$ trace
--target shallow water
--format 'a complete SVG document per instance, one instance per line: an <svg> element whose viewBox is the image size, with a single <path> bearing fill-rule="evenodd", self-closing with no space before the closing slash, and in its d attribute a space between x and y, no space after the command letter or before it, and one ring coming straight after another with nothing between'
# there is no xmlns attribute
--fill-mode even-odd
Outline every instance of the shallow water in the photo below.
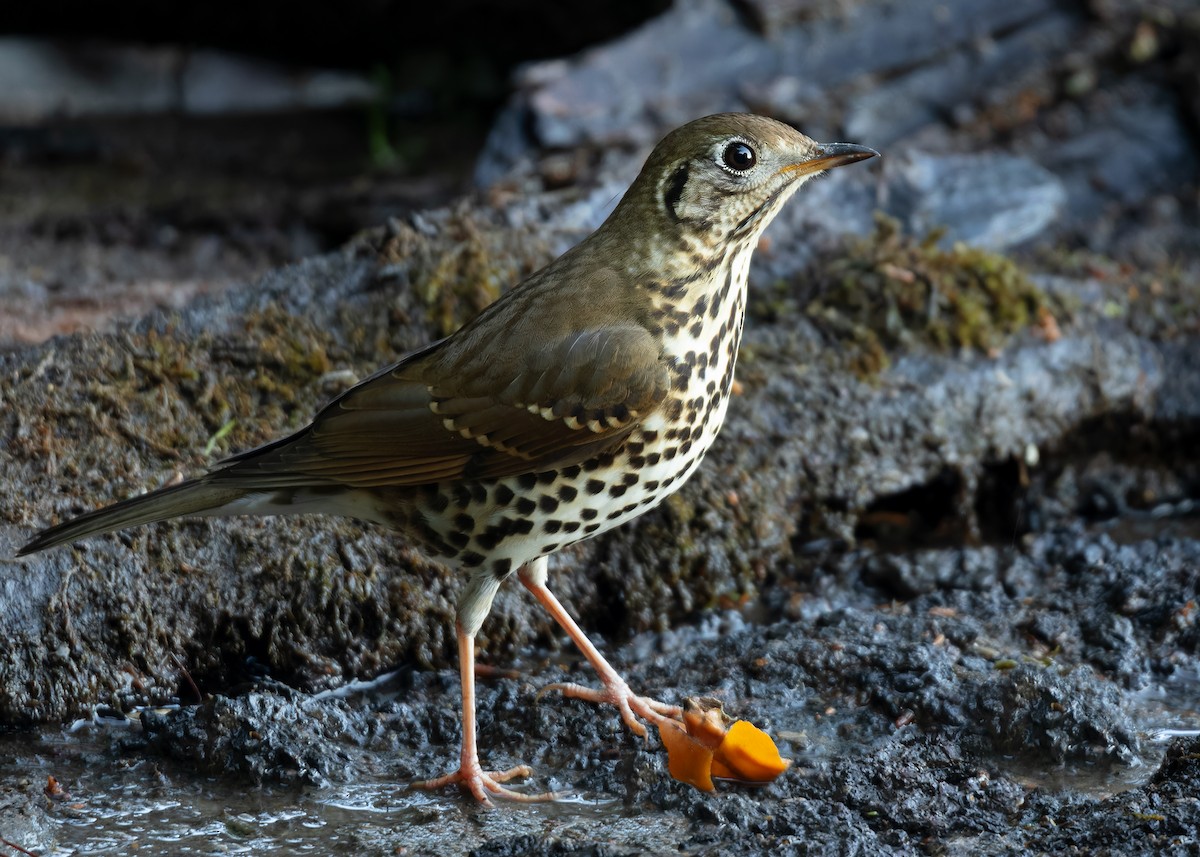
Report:
<svg viewBox="0 0 1200 857"><path fill-rule="evenodd" d="M659 817L648 827L645 818L629 813L613 801L574 796L554 802L530 804L506 803L502 812L485 812L453 792L429 793L409 790L405 783L373 778L329 788L265 786L258 788L215 778L198 778L183 764L158 758L125 758L113 749L112 737L105 728L36 735L14 733L0 736L0 792L22 791L47 809L55 847L48 850L30 849L42 857L73 855L176 854L194 855L376 853L460 854L484 841L542 834L551 826L559 837L565 832L652 845L661 836L663 849L677 839L683 821ZM43 790L52 775L66 793L53 799L44 796ZM11 839L11 832L0 830L0 838Z"/></svg>

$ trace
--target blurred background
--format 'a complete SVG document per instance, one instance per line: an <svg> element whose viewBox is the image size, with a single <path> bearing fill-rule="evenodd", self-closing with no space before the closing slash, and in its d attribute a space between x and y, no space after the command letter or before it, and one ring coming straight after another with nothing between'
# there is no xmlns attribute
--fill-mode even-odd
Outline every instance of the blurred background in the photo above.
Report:
<svg viewBox="0 0 1200 857"><path fill-rule="evenodd" d="M361 229L483 189L551 190L593 181L614 165L598 153L642 151L671 126L716 109L751 109L793 122L817 139L851 139L884 150L892 164L907 164L906 187L884 205L915 229L973 221L964 238L999 249L1087 249L1118 263L1169 273L1196 268L1200 13L1192 0L921 0L897 5L876 0L613 0L577 7L546 0L450 0L437 4L355 0L347 3L9 4L0 23L0 349L83 328L104 329L112 316L135 316L251 280L272 266L337 247ZM988 186L912 217L932 186L951 187L965 173L1000 177ZM982 152L1015 156L937 176L948 162L922 156Z"/></svg>
<svg viewBox="0 0 1200 857"><path fill-rule="evenodd" d="M627 31L663 9L666 3L608 2L590 4L585 23L564 4L545 2L351 3L262 2L75 4L10 4L0 16L0 349L84 327L103 329L111 315L138 316L156 306L180 306L192 297L253 279L272 266L338 246L354 233L389 217L438 205L464 193L490 125L511 91L511 74L521 62L568 54Z"/></svg>

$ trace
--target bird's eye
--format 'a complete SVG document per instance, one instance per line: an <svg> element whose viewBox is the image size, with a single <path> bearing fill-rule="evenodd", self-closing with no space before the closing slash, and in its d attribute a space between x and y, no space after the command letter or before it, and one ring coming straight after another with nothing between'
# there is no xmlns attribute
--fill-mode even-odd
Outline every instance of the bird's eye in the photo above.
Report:
<svg viewBox="0 0 1200 857"><path fill-rule="evenodd" d="M743 141L734 141L727 146L722 155L722 162L725 167L736 172L745 172L754 167L757 161L756 153L752 147Z"/></svg>

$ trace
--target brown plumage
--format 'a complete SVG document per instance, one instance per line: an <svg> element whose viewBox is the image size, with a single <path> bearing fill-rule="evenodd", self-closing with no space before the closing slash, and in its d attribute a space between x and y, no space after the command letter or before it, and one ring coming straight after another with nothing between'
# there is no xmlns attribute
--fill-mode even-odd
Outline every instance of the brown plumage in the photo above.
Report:
<svg viewBox="0 0 1200 857"><path fill-rule="evenodd" d="M570 695L615 704L632 730L645 734L639 716L655 722L677 709L633 694L546 588L547 555L637 516L674 491L694 472L723 422L743 320L749 259L763 230L794 191L813 174L877 154L850 144L819 145L786 125L756 115L722 114L694 121L664 137L611 217L587 239L503 297L462 329L382 370L328 404L305 430L229 459L195 480L116 504L46 530L21 549L24 554L102 532L182 515L321 513L353 515L392 527L447 564L472 571L457 610L463 695L463 745L459 770L426 785L459 782L485 803L489 794L527 799L500 784L525 768L494 774L481 770L475 745L472 643L501 582L514 573L559 622L597 669L605 689L559 688Z"/></svg>

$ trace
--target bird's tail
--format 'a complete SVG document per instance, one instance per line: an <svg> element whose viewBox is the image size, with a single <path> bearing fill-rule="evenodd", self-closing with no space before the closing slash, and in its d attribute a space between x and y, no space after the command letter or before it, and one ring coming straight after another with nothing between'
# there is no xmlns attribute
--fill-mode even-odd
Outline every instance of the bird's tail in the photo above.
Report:
<svg viewBox="0 0 1200 857"><path fill-rule="evenodd" d="M80 516L42 531L18 551L17 556L22 556L94 535L185 515L202 516L238 513L235 504L247 496L246 488L203 477L131 498Z"/></svg>

